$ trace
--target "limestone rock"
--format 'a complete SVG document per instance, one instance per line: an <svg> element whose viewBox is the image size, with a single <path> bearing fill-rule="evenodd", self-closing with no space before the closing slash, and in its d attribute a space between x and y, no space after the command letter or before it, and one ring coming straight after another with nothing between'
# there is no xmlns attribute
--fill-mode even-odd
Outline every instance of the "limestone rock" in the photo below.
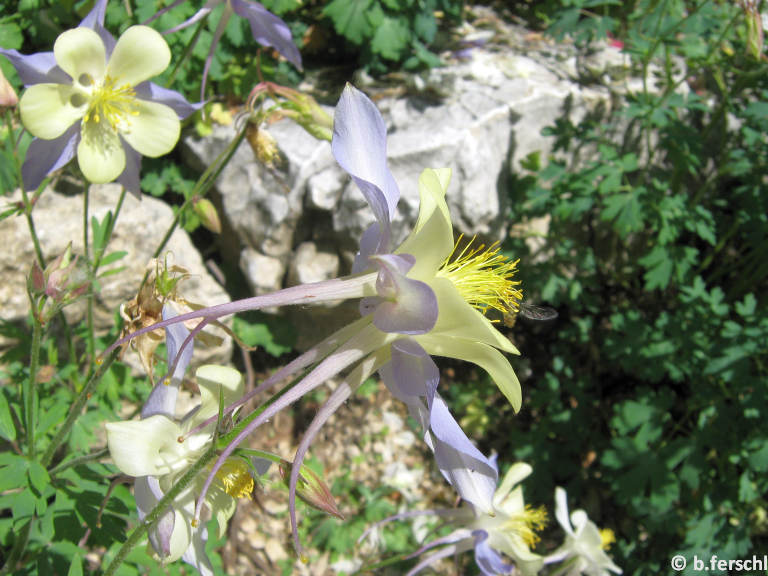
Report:
<svg viewBox="0 0 768 576"><path fill-rule="evenodd" d="M94 302L94 321L97 332L104 333L113 325L115 313L119 306L136 295L148 263L173 219L173 212L165 203L145 195L140 201L128 193L120 212L108 252L125 251L127 256L107 268L124 267L121 272L100 279ZM25 218L19 216L4 221L0 229L0 243L8 248L0 252L0 271L4 277L0 289L0 317L7 321L20 322L28 315L29 304L26 294L26 278L35 257ZM47 189L36 203L32 215L44 255L49 261L63 252L71 240L74 254L83 254L83 203L82 195L68 196ZM218 304L230 300L225 292L207 272L201 257L185 231L177 229L170 238L166 250L170 255L168 261L188 269L191 275L180 284L179 291L189 301L206 305ZM102 220L108 211L114 211L120 190L118 184L92 186L89 196L89 215ZM229 363L232 351L232 341L221 331L217 331L225 340L216 348L196 347L195 363L215 362ZM84 318L85 304L81 301L65 309L69 321L77 321ZM20 193L9 198L10 202L20 201Z"/></svg>

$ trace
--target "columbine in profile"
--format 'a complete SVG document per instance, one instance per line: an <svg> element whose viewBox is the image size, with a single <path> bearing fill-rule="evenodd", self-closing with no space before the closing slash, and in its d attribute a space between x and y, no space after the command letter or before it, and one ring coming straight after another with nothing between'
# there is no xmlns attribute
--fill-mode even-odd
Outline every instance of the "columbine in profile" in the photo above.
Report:
<svg viewBox="0 0 768 576"><path fill-rule="evenodd" d="M302 69L301 55L293 40L290 29L283 20L270 12L259 3L246 0L208 0L203 7L187 20L165 32L167 34L186 28L198 22L209 15L217 6L224 4L224 10L217 25L204 67L201 88L201 101L204 97L207 78L215 49L233 13L248 20L254 40L264 46L273 48L300 70ZM146 22L150 22L184 0L180 0L159 11Z"/></svg>
<svg viewBox="0 0 768 576"><path fill-rule="evenodd" d="M532 468L526 463L516 463L509 469L498 489L495 485L479 488L488 493L476 496L478 500L491 500L493 506L488 512L480 510L467 501L459 509L442 509L401 513L385 520L377 525L399 519L430 515L438 516L448 526L452 527L453 531L424 545L411 556L417 556L429 551L434 551L408 572L407 576L416 574L443 558L474 549L475 561L481 573L487 576L496 576L500 574L520 574L530 576L539 572L545 559L531 550L539 540L538 532L546 523L547 516L544 507L535 508L525 504L522 489L518 484L532 473Z"/></svg>
<svg viewBox="0 0 768 576"><path fill-rule="evenodd" d="M610 576L609 571L620 575L623 571L614 563L605 551L616 540L611 530L600 530L588 517L584 510L575 510L569 517L566 491L558 486L555 493L556 507L556 518L566 534L565 541L562 546L544 560L546 564L563 563L552 572L553 576L577 576L583 574L589 576Z"/></svg>
<svg viewBox="0 0 768 576"><path fill-rule="evenodd" d="M134 491L140 522L146 517L178 480L210 446L214 435L215 422L200 426L207 419L218 416L220 392L225 403L231 403L243 393L243 377L234 369L213 365L201 366L196 373L202 402L179 420L175 416L178 388L191 355L191 347L187 347L170 378L156 385L142 409L141 420L106 423L107 443L113 462L125 474L135 477ZM207 474L206 469L176 497L170 509L149 528L150 544L163 562L172 562L181 559L197 568L203 576L213 576L214 571L204 550L208 536L206 526L195 521L195 501ZM249 464L240 457L231 457L219 468L214 482L205 499L205 509L216 517L221 538L235 509L237 497L248 497L255 486ZM188 332L182 323L167 328L167 342L169 359L175 357ZM163 312L166 318L173 314L167 306ZM184 443L178 440L185 435Z"/></svg>
<svg viewBox="0 0 768 576"><path fill-rule="evenodd" d="M76 155L80 169L87 180L97 184L117 179L130 192L139 193L139 169L141 156L157 157L167 153L175 146L180 134L180 119L195 110L179 93L148 83L148 79L164 71L171 59L170 51L161 34L145 26L132 26L116 41L103 27L106 0L99 0L92 11L77 28L65 31L56 40L53 52L24 56L13 50L0 50L12 63L27 88L19 103L22 124L36 138L29 147L22 172L26 189L36 189L47 175L65 165Z"/></svg>
<svg viewBox="0 0 768 576"><path fill-rule="evenodd" d="M325 422L368 377L380 369L389 388L411 408L424 425L426 441L434 451L440 469L462 497L486 512L492 508L491 498L497 479L497 469L470 443L436 392L440 373L429 354L467 360L485 369L516 411L521 407L521 389L512 367L502 352L519 353L483 314L489 308L507 309L508 303L522 298L514 280L515 264L502 258L496 250L469 249L454 257L453 230L445 197L450 177L450 169L425 170L418 181L421 201L418 219L410 236L393 252L390 247L390 225L400 193L386 162L386 128L372 101L348 85L336 109L332 149L339 164L351 175L373 209L376 221L363 236L351 277L292 287L274 293L203 309L135 332L134 337L152 329L195 318L204 319L192 331L192 337L213 320L237 312L271 306L314 303L345 298L361 298L361 319L335 333L263 382L254 395L311 367L310 372L247 422L216 463L208 480L212 483L215 471L249 434L268 419L332 377L342 374L343 380L314 418L297 450L291 475L291 514L296 544L294 497L300 466L311 442Z"/></svg>

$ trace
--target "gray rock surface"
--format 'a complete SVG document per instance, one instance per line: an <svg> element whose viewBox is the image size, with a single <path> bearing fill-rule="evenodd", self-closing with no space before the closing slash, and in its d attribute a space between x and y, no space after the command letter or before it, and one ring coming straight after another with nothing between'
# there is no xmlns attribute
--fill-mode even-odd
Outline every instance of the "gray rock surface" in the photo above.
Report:
<svg viewBox="0 0 768 576"><path fill-rule="evenodd" d="M128 194L119 215L108 252L125 251L127 255L107 269L119 266L126 268L120 273L103 278L95 295L94 321L97 332L104 333L113 325L115 312L121 304L135 297L152 255L173 220L172 210L163 202L145 195L140 201ZM0 273L4 277L0 287L0 317L7 321L23 321L28 313L29 305L26 293L26 277L34 260L34 253L25 218L18 216L4 221L0 227L0 244L9 248L0 252ZM44 255L49 261L63 252L71 240L74 254L83 254L82 218L83 202L82 195L68 196L47 189L40 197L33 210L33 218ZM210 305L228 301L229 297L207 271L199 253L184 230L176 229L167 246L168 262L182 266L190 272L190 277L179 284L179 291L188 301ZM109 210L114 211L120 191L119 184L92 186L89 196L89 214L101 220ZM220 346L212 348L196 346L195 363L211 362L229 363L232 352L232 340L218 329L217 334L225 339ZM83 318L85 313L84 301L80 301L64 310L72 322ZM21 201L20 193L7 199L11 202ZM130 361L134 354L128 353L125 360Z"/></svg>

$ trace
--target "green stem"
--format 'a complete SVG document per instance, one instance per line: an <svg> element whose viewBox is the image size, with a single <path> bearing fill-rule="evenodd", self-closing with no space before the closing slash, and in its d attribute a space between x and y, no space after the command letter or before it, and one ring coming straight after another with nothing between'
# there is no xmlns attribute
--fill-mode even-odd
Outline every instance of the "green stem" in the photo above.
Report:
<svg viewBox="0 0 768 576"><path fill-rule="evenodd" d="M114 214L111 219L109 229L108 229L104 243L94 255L94 260L92 268L94 277L96 276L98 268L99 268L101 261L110 241L126 195L127 191L123 186L115 209Z"/></svg>
<svg viewBox="0 0 768 576"><path fill-rule="evenodd" d="M12 549L9 554L4 566L0 572L0 576L13 573L15 567L25 550L34 517L20 529L16 538Z"/></svg>
<svg viewBox="0 0 768 576"><path fill-rule="evenodd" d="M14 141L13 118L10 108L7 108L5 117L8 130L8 145L13 155L17 182L21 191L25 217L33 243L36 257L41 268L45 269L45 262L43 254L32 217L32 205L26 192L23 180L21 163L18 156L18 152Z"/></svg>
<svg viewBox="0 0 768 576"><path fill-rule="evenodd" d="M71 408L67 418L46 450L41 460L41 464L47 468L50 464L57 449L66 439L74 424L91 395L93 389L118 355L120 349L117 349L104 359L97 369L92 375L79 394Z"/></svg>
<svg viewBox="0 0 768 576"><path fill-rule="evenodd" d="M93 284L86 297L86 359L87 365L86 378L90 378L93 373L93 364L95 348L94 323L93 302ZM89 184L87 180L83 180L84 184L83 197L83 253L90 279L94 277L91 273L92 267L89 245Z"/></svg>
<svg viewBox="0 0 768 576"><path fill-rule="evenodd" d="M205 195L233 156L245 136L245 128L243 128L233 140L206 169L196 183L193 189L184 202L175 213L173 221L154 253L152 258L158 258L164 249L180 222L181 216L190 203L194 201L194 199ZM142 285L146 280L149 272L146 272L142 281Z"/></svg>
<svg viewBox="0 0 768 576"><path fill-rule="evenodd" d="M61 463L50 470L49 474L52 478L69 468L100 459L110 454L107 448L104 448L95 452L78 457Z"/></svg>
<svg viewBox="0 0 768 576"><path fill-rule="evenodd" d="M128 538L122 545L113 559L105 570L103 576L112 576L123 562L131 550L141 542L154 522L158 520L179 494L197 477L200 472L216 455L216 448L213 445L193 464L165 495L145 518L143 522L134 528Z"/></svg>
<svg viewBox="0 0 768 576"><path fill-rule="evenodd" d="M180 59L176 63L173 68L165 85L166 88L172 85L181 66L189 57L197 42L205 24L207 21L207 14L199 23L194 33L185 47Z"/></svg>
<svg viewBox="0 0 768 576"><path fill-rule="evenodd" d="M35 418L36 413L37 377L42 331L42 326L38 320L34 317L33 322L33 335L31 348L30 371L26 386L23 386L23 391L25 415L25 425L27 444L27 454L30 459L34 459L36 450L35 443L35 429L36 425Z"/></svg>

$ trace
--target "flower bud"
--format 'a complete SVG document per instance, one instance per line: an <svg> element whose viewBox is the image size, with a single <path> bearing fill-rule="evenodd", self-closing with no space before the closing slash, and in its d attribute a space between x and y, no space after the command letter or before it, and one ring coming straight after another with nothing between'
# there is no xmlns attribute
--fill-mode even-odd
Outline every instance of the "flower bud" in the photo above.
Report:
<svg viewBox="0 0 768 576"><path fill-rule="evenodd" d="M221 234L221 223L216 209L210 200L203 198L199 198L193 202L193 210L198 217L205 228L216 234Z"/></svg>
<svg viewBox="0 0 768 576"><path fill-rule="evenodd" d="M11 85L5 77L1 68L0 70L0 108L5 107L12 107L16 106L18 102L18 98Z"/></svg>
<svg viewBox="0 0 768 576"><path fill-rule="evenodd" d="M297 496L307 504L319 510L343 520L344 517L338 508L327 486L318 475L313 472L310 468L302 465L297 485ZM287 486L289 484L290 472L292 467L292 463L285 461L281 461L279 467L280 475Z"/></svg>

